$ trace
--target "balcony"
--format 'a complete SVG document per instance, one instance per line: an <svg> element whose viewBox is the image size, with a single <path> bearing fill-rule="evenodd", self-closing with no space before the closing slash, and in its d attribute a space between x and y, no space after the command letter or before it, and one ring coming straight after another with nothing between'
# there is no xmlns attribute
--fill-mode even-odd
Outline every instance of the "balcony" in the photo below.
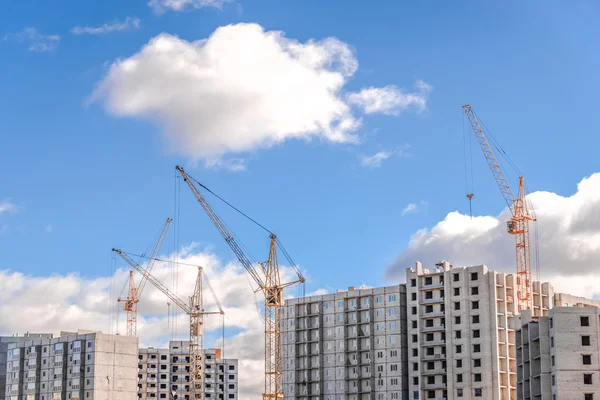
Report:
<svg viewBox="0 0 600 400"><path fill-rule="evenodd" d="M444 331L446 330L445 325L433 325L435 326L427 327L423 327L421 330L421 332L429 332Z"/></svg>
<svg viewBox="0 0 600 400"><path fill-rule="evenodd" d="M146 372L149 373L157 373L158 371L158 369L156 368L147 368Z"/></svg>
<svg viewBox="0 0 600 400"><path fill-rule="evenodd" d="M444 354L434 354L432 355L423 355L421 358L422 361L429 361L442 360L446 359L446 355Z"/></svg>
<svg viewBox="0 0 600 400"><path fill-rule="evenodd" d="M424 304L429 304L444 303L445 299L443 298L438 297L436 298L426 299L422 299L420 303L421 304L426 305Z"/></svg>

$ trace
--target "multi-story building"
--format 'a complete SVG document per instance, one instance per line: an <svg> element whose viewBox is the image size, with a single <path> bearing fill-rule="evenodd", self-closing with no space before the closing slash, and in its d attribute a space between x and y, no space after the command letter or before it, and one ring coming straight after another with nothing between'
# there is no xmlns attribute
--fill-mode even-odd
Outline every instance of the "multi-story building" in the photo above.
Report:
<svg viewBox="0 0 600 400"><path fill-rule="evenodd" d="M331 294L286 300L282 321L283 363L283 387L285 399L363 400L405 399L407 395L406 346L406 288L404 284L373 289L357 289L353 287Z"/></svg>
<svg viewBox="0 0 600 400"><path fill-rule="evenodd" d="M418 261L415 267L406 270L407 294L409 389L410 399L468 399L481 398L493 400L503 400L516 399L517 380L516 375L515 316L518 312L516 297L516 276L489 270L485 265L454 268L447 262L440 262L432 270L424 269ZM550 284L535 282L533 286L533 309L536 315L545 315L551 306L552 290Z"/></svg>
<svg viewBox="0 0 600 400"><path fill-rule="evenodd" d="M7 354L9 345L19 347L20 343L29 340L36 338L52 338L53 334L39 334L27 333L22 336L12 336L0 337L0 400L4 400L6 393L6 378L7 372L6 368L7 364Z"/></svg>
<svg viewBox="0 0 600 400"><path fill-rule="evenodd" d="M169 348L159 349L150 347L140 349L138 359L138 391L137 398L143 400L165 399L172 400L192 400L191 391L189 341L169 341ZM205 399L238 399L238 359L222 359L220 349L205 349L203 360L204 382L205 389L204 393Z"/></svg>
<svg viewBox="0 0 600 400"><path fill-rule="evenodd" d="M126 400L136 397L136 372L137 342L136 338L81 330L76 333L63 333L57 338L47 337L33 338L9 344L7 353L6 376L6 400Z"/></svg>
<svg viewBox="0 0 600 400"><path fill-rule="evenodd" d="M566 295L561 295L564 301L569 297L568 302L586 304L585 306L555 307L544 317L532 317L530 312L524 311L522 315L522 325L517 331L517 356L518 398L525 400L531 399L574 400L592 400L600 398L600 309L590 305L593 301Z"/></svg>

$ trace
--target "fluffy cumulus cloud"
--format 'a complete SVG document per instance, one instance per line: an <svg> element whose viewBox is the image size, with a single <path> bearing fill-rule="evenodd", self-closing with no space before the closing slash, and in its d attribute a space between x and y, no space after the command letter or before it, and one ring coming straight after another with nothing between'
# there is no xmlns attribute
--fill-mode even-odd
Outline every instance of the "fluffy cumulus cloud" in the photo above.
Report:
<svg viewBox="0 0 600 400"><path fill-rule="evenodd" d="M537 224L540 261L540 275L542 279L550 281L557 290L587 297L600 296L600 275L597 271L600 264L600 173L596 173L578 183L577 192L570 196L563 196L548 192L535 192L528 195L529 200L534 206L538 220ZM515 247L514 238L506 232L506 222L510 215L509 209L505 209L497 216L477 216L472 219L458 212L451 212L431 229L423 229L414 234L407 247L397 258L387 270L387 277L391 280L404 280L405 269L413 265L416 260L423 262L424 266L432 266L443 258L456 265L468 265L485 264L492 269L509 272L515 269ZM534 223L532 225L532 238L535 237Z"/></svg>
<svg viewBox="0 0 600 400"><path fill-rule="evenodd" d="M335 143L357 142L356 130L361 122L343 92L344 86L357 70L358 62L350 45L332 37L319 40L309 40L303 43L287 37L281 31L267 31L257 24L242 23L218 28L206 39L191 42L163 33L152 39L137 53L125 59L115 61L90 98L91 101L102 101L109 112L117 116L146 118L158 123L173 150L195 159L201 159L214 166L224 154L244 153L259 148L267 148L290 139L319 139ZM380 108L382 113L392 108Z"/></svg>
<svg viewBox="0 0 600 400"><path fill-rule="evenodd" d="M394 85L390 85L380 88L373 87L365 88L357 93L350 93L348 96L348 102L362 108L366 114L380 113L388 115L397 115L401 112L412 108L422 112L426 108L427 100L432 88L431 86L423 81L416 81L416 92L406 92Z"/></svg>
<svg viewBox="0 0 600 400"><path fill-rule="evenodd" d="M5 35L3 39L4 41L13 40L20 43L27 43L29 51L38 52L49 52L55 50L59 43L60 39L60 35L49 35L41 34L35 27L28 27L22 31Z"/></svg>
<svg viewBox="0 0 600 400"><path fill-rule="evenodd" d="M198 9L206 7L218 8L218 9L222 8L224 4L229 2L232 0L151 0L146 4L155 11L160 14L168 10L177 11L183 11L193 9Z"/></svg>
<svg viewBox="0 0 600 400"><path fill-rule="evenodd" d="M83 26L76 26L71 29L72 33L77 35L82 34L89 34L96 35L105 34L113 32L125 31L133 29L138 29L140 26L140 19L136 17L126 17L125 21L119 21L117 20L110 23L106 23L102 25L97 27Z"/></svg>
<svg viewBox="0 0 600 400"><path fill-rule="evenodd" d="M124 267L115 270L114 275L89 279L74 274L45 276L31 276L8 270L0 270L0 335L28 332L45 332L57 334L61 331L73 331L79 328L126 334L126 314L116 302L117 297L126 297L127 265L117 257L116 265ZM177 294L187 302L187 296L193 292L198 269L194 265L203 266L207 276L225 311L224 319L226 330L233 329L236 333L229 336L226 332L224 348L226 357L239 358L242 371L240 375L240 399L259 398L263 390L261 377L263 373L263 324L259 311L261 294L254 294L245 270L237 264L231 263L224 264L212 253L189 247L179 254L179 262L192 265L179 264L177 279L173 279L175 269L171 263L157 262L151 274L172 289L175 285ZM189 332L188 319L183 313L168 319L168 298L149 283L145 287L138 309L138 332L141 346L163 346L173 337L185 340ZM221 316L207 316L206 321L206 335L205 346L221 346ZM205 287L204 300L206 311L218 310L209 291ZM288 268L283 268L283 279L291 279L292 273ZM163 259L172 259L172 255L165 255ZM136 284L140 276L136 273ZM250 342L258 345L248 346Z"/></svg>

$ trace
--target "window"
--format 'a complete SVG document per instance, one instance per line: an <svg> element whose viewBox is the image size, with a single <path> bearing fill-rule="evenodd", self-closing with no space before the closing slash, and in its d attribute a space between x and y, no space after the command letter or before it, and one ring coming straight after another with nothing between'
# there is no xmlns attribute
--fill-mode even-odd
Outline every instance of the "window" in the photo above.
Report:
<svg viewBox="0 0 600 400"><path fill-rule="evenodd" d="M593 393L588 393L584 394L584 400L592 400L594 399L593 395L594 397Z"/></svg>
<svg viewBox="0 0 600 400"><path fill-rule="evenodd" d="M413 363L413 371L418 371L418 363Z"/></svg>
<svg viewBox="0 0 600 400"><path fill-rule="evenodd" d="M582 327L587 326L589 326L589 317L585 316L581 316L580 319L580 323Z"/></svg>
<svg viewBox="0 0 600 400"><path fill-rule="evenodd" d="M444 298L445 293L443 289L441 290L440 291L440 298Z"/></svg>
<svg viewBox="0 0 600 400"><path fill-rule="evenodd" d="M433 311L433 305L427 305L426 308L426 313L432 313Z"/></svg>
<svg viewBox="0 0 600 400"><path fill-rule="evenodd" d="M413 377L413 385L418 385L419 383L419 378L417 377Z"/></svg>
<svg viewBox="0 0 600 400"><path fill-rule="evenodd" d="M474 367L481 367L481 359L474 359Z"/></svg>
<svg viewBox="0 0 600 400"><path fill-rule="evenodd" d="M478 328L477 330L473 330L473 338L479 338L480 336L480 331Z"/></svg>
<svg viewBox="0 0 600 400"><path fill-rule="evenodd" d="M592 383L592 374L584 374L583 376L584 380L584 384L589 385L593 384Z"/></svg>
<svg viewBox="0 0 600 400"><path fill-rule="evenodd" d="M454 305L454 310L460 310L460 302L455 302Z"/></svg>
<svg viewBox="0 0 600 400"><path fill-rule="evenodd" d="M426 277L425 280L425 285L432 285L432 277Z"/></svg>
<svg viewBox="0 0 600 400"><path fill-rule="evenodd" d="M426 341L433 341L434 339L434 335L433 333L429 333L427 334L426 335Z"/></svg>
<svg viewBox="0 0 600 400"><path fill-rule="evenodd" d="M461 332L462 331L458 330L456 331L455 332L455 338L457 339L461 339Z"/></svg>
<svg viewBox="0 0 600 400"><path fill-rule="evenodd" d="M412 348L412 353L413 357L418 357L418 349L414 348L413 350Z"/></svg>
<svg viewBox="0 0 600 400"><path fill-rule="evenodd" d="M461 318L460 316L456 316L455 319L455 324L461 324Z"/></svg>
<svg viewBox="0 0 600 400"><path fill-rule="evenodd" d="M416 279L411 279L411 287L416 287Z"/></svg>
<svg viewBox="0 0 600 400"><path fill-rule="evenodd" d="M427 362L427 370L433 370L435 367L435 363L430 361L431 362Z"/></svg>
<svg viewBox="0 0 600 400"><path fill-rule="evenodd" d="M554 337L551 337L550 340L551 343L550 344L551 347L554 347Z"/></svg>
<svg viewBox="0 0 600 400"><path fill-rule="evenodd" d="M412 307L411 311L412 315L416 315L417 313L417 307Z"/></svg>
<svg viewBox="0 0 600 400"><path fill-rule="evenodd" d="M553 356L551 356L551 365L554 366L555 366L555 357Z"/></svg>
<svg viewBox="0 0 600 400"><path fill-rule="evenodd" d="M393 364L391 365L390 366L390 371L396 371L398 370L398 366L397 364Z"/></svg>
<svg viewBox="0 0 600 400"><path fill-rule="evenodd" d="M461 276L457 273L454 273L453 276L453 280L454 282L458 282L460 277Z"/></svg>
<svg viewBox="0 0 600 400"><path fill-rule="evenodd" d="M471 281L479 280L478 279L478 274L477 272L473 272L472 274L471 272Z"/></svg>
<svg viewBox="0 0 600 400"><path fill-rule="evenodd" d="M454 293L452 293L456 296L459 296L460 294L460 288L454 288L453 291L454 289Z"/></svg>
<svg viewBox="0 0 600 400"><path fill-rule="evenodd" d="M415 293L411 293L411 299L412 301L416 301L417 299L417 294Z"/></svg>
<svg viewBox="0 0 600 400"><path fill-rule="evenodd" d="M582 361L584 365L590 365L592 364L591 359L591 355L582 355Z"/></svg>
<svg viewBox="0 0 600 400"><path fill-rule="evenodd" d="M590 336L582 336L581 338L582 346L590 346Z"/></svg>
<svg viewBox="0 0 600 400"><path fill-rule="evenodd" d="M480 344L475 344L473 347L473 352L477 353L481 351Z"/></svg>
<svg viewBox="0 0 600 400"><path fill-rule="evenodd" d="M419 391L413 391L413 398L414 400L418 400L419 398Z"/></svg>
<svg viewBox="0 0 600 400"><path fill-rule="evenodd" d="M414 343L418 342L418 335L412 335L412 342Z"/></svg>
<svg viewBox="0 0 600 400"><path fill-rule="evenodd" d="M477 295L479 294L478 289L478 287L471 287L471 295Z"/></svg>
<svg viewBox="0 0 600 400"><path fill-rule="evenodd" d="M435 384L435 376L428 376L427 379L427 384Z"/></svg>
<svg viewBox="0 0 600 400"><path fill-rule="evenodd" d="M429 392L428 390L428 395L427 397L431 399L435 399L435 391L431 390Z"/></svg>
<svg viewBox="0 0 600 400"><path fill-rule="evenodd" d="M425 321L426 325L426 327L433 327L434 325L434 321L433 319L429 319Z"/></svg>
<svg viewBox="0 0 600 400"><path fill-rule="evenodd" d="M463 390L464 389L461 388L457 389L457 397L463 397Z"/></svg>
<svg viewBox="0 0 600 400"><path fill-rule="evenodd" d="M550 318L549 321L550 328L553 328L553 318Z"/></svg>
<svg viewBox="0 0 600 400"><path fill-rule="evenodd" d="M417 321L415 320L413 320L412 323L412 327L413 329L417 329L418 325Z"/></svg>
<svg viewBox="0 0 600 400"><path fill-rule="evenodd" d="M477 382L481 382L482 376L480 373L476 373L475 375L474 373L474 381Z"/></svg>
<svg viewBox="0 0 600 400"><path fill-rule="evenodd" d="M456 345L455 348L455 353L462 353L462 345Z"/></svg>
<svg viewBox="0 0 600 400"><path fill-rule="evenodd" d="M456 376L456 380L458 383L462 383L463 381L463 375L461 374L457 374Z"/></svg>
<svg viewBox="0 0 600 400"><path fill-rule="evenodd" d="M479 309L479 301L473 301L472 304L472 309Z"/></svg>
<svg viewBox="0 0 600 400"><path fill-rule="evenodd" d="M482 397L482 388L476 388L475 387L474 392L475 397Z"/></svg>
<svg viewBox="0 0 600 400"><path fill-rule="evenodd" d="M480 321L479 315L473 315L472 318L472 323L475 324L479 323Z"/></svg>
<svg viewBox="0 0 600 400"><path fill-rule="evenodd" d="M425 299L433 299L433 291L428 291L426 292L425 293Z"/></svg>
<svg viewBox="0 0 600 400"><path fill-rule="evenodd" d="M434 348L432 347L428 347L426 350L426 355L430 356L434 355Z"/></svg>
<svg viewBox="0 0 600 400"><path fill-rule="evenodd" d="M462 359L458 359L457 361L456 359L456 367L458 368L462 368Z"/></svg>
<svg viewBox="0 0 600 400"><path fill-rule="evenodd" d="M439 283L442 284L444 283L444 275L440 275L439 278Z"/></svg>

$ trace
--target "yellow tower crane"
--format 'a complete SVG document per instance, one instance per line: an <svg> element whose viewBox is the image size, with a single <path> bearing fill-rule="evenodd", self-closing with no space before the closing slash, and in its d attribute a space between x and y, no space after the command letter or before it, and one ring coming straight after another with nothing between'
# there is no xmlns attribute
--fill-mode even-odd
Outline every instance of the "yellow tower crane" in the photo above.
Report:
<svg viewBox="0 0 600 400"><path fill-rule="evenodd" d="M258 285L257 291L262 291L265 298L264 308L265 314L265 378L263 400L284 398L282 380L282 354L281 331L282 310L284 301L284 289L297 283L306 281L300 272L296 267L298 279L292 282L281 284L277 255L277 236L270 232L270 248L268 260L260 265L261 274L250 261L232 234L214 211L200 191L198 187L207 188L187 174L182 167L177 165L177 169L208 216L243 266Z"/></svg>
<svg viewBox="0 0 600 400"><path fill-rule="evenodd" d="M508 233L514 235L516 240L516 258L519 311L532 309L531 276L529 222L537 220L529 213L526 201L526 195L523 176L519 176L519 183L518 196L514 197L511 189L478 120L471 106L467 104L462 107L468 119L498 186L511 212L511 217L507 224L507 229ZM472 198L472 194L468 194L469 200Z"/></svg>
<svg viewBox="0 0 600 400"><path fill-rule="evenodd" d="M137 305L146 284L147 279L143 274L137 288L135 284L133 270L131 270L129 274L128 297L125 299L118 298L117 302L124 302L124 309L127 313L127 336L137 336ZM154 249L145 269L149 274L152 270L156 259L161 248L168 229L172 221L171 217L167 219L161 231L158 236Z"/></svg>
<svg viewBox="0 0 600 400"><path fill-rule="evenodd" d="M202 366L203 353L202 342L205 315L224 315L223 310L212 288L208 279L204 273L202 267L198 267L198 273L194 290L194 294L190 296L188 301L183 300L171 291L148 271L141 266L130 257L130 255L118 249L112 249L117 254L162 292L183 311L190 317L190 354L189 366L193 399L200 400L204 399L204 380ZM202 293L203 281L207 284L220 311L211 312L204 311Z"/></svg>

